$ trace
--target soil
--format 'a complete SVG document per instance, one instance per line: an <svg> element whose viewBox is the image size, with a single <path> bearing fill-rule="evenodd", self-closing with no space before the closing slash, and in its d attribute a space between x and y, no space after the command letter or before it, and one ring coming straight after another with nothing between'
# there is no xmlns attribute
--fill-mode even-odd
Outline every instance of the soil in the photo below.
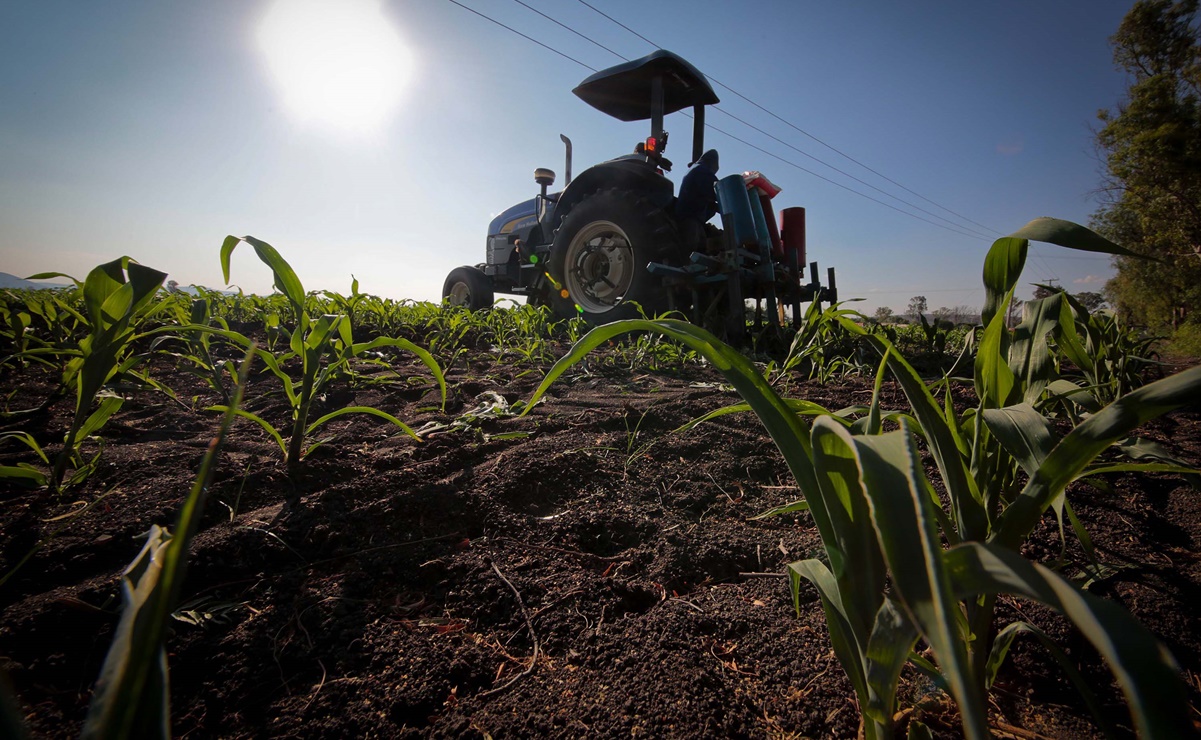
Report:
<svg viewBox="0 0 1201 740"><path fill-rule="evenodd" d="M670 373L632 369L610 350L571 370L525 418L483 418L415 441L374 416L343 416L319 432L324 441L290 477L277 444L257 425L240 420L228 439L191 554L181 610L168 640L173 732L178 737L855 737L859 724L853 690L833 655L816 592L803 586L797 614L783 571L787 563L820 554L819 535L805 512L756 521L752 516L799 497L783 460L753 414L730 415L681 434L670 431L705 412L738 401L714 370L695 364ZM155 391L136 390L104 429L101 465L93 477L64 495L9 489L0 494L0 574L41 545L0 591L0 660L35 736L77 736L118 618L120 572L137 554L152 523L171 527L217 425L216 396L195 376L159 358L151 375L177 393L178 403ZM1180 476L1111 474L1103 491L1077 483L1068 496L1113 573L1089 588L1122 604L1163 640L1181 664L1193 707L1201 706L1201 509L1196 492ZM451 393L444 413L424 367L409 358L334 387L314 415L351 404L376 406L413 425L453 421L495 393L511 403L529 398L547 368L480 349L459 357L447 374ZM999 737L1095 737L1095 723L1053 659L1036 642L1019 639L991 695L991 721ZM1056 613L1012 599L1002 603L1001 620L1028 619L1055 636L1098 692L1106 713L1128 735L1130 719L1109 673L1089 645ZM906 668L900 706L947 738L960 735L953 706L928 680ZM1201 414L1194 408L1151 423L1143 431L1194 464L1201 463ZM854 379L834 385L794 382L791 394L835 409L869 402L872 385ZM33 368L0 376L9 409L37 407L53 389L53 376ZM26 430L47 444L61 438L70 419L70 400L60 400L41 413L0 420L0 431ZM283 426L288 412L277 380L263 374L252 379L245 407ZM1057 526L1049 515L1024 552L1046 563L1061 557ZM38 461L29 450L10 441L0 448L0 464ZM904 408L901 391L886 383L886 407Z"/></svg>

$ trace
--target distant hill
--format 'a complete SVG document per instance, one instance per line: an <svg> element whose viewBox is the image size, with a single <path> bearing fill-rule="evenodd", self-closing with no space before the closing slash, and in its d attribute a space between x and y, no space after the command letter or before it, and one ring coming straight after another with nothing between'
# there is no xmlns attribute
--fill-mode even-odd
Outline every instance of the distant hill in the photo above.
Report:
<svg viewBox="0 0 1201 740"><path fill-rule="evenodd" d="M38 289L62 287L66 287L69 283L58 283L38 281L30 281L5 272L0 272L0 289Z"/></svg>

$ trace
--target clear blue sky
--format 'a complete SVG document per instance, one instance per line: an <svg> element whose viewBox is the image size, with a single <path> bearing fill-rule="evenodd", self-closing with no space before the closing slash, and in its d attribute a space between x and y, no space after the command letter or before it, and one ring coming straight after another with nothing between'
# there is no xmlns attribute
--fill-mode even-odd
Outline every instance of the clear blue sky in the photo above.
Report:
<svg viewBox="0 0 1201 740"><path fill-rule="evenodd" d="M437 299L445 274L456 265L483 262L485 229L492 215L535 194L534 167L562 168L561 132L575 142L575 169L624 153L648 133L647 123L618 123L577 100L569 91L591 72L445 0L388 0L377 5L383 35L404 45L412 67L390 109L355 112L363 121L326 116L337 100L308 99L319 112L299 108L305 81L322 75L319 40L296 61L267 56L263 28L274 4L265 0L208 0L201 2L10 0L0 10L0 271L21 275L54 270L82 277L91 267L125 253L181 282L222 286L218 249L226 233L253 235L273 243L296 269L306 288L348 291L353 273L364 291L396 298ZM935 203L894 186L715 85L723 108L810 155L940 216L964 224L940 205L987 227L988 238L957 234L873 202L713 131L706 142L721 151L723 173L759 168L785 189L775 203L808 209L810 258L838 269L842 298L863 297L862 311L886 304L901 312L911 295L926 294L930 307L981 304L980 268L990 240L1044 214L1087 224L1102 168L1091 143L1097 111L1120 101L1126 81L1113 67L1108 41L1132 0L1014 0L1010 2L768 2L589 0L593 5L799 128ZM598 69L621 59L509 0L460 1ZM524 1L627 58L641 56L654 48L575 0ZM1097 290L1111 273L1107 260L1035 246L1026 282L1056 278L1071 290ZM945 222L891 199L715 111L708 122L818 174L941 225ZM234 254L232 281L249 291L269 291L270 276L247 249ZM679 114L668 117L675 162L688 161L691 123ZM298 91L280 85L289 65L308 64Z"/></svg>

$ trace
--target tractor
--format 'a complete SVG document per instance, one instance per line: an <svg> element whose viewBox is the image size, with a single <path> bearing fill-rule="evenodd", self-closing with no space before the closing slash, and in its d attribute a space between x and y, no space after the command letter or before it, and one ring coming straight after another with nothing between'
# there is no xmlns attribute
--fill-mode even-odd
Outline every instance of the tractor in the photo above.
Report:
<svg viewBox="0 0 1201 740"><path fill-rule="evenodd" d="M706 78L690 63L670 51L658 50L644 57L597 72L580 83L572 92L591 106L622 121L651 120L650 136L632 152L595 165L571 178L571 140L561 134L566 150L564 187L551 193L556 173L539 167L533 175L541 193L504 211L489 224L484 264L454 268L443 285L444 301L478 310L492 305L496 293L526 296L527 303L550 306L559 317L580 317L594 324L678 310L696 324L713 326L731 341L740 341L747 325L747 300L754 300L756 325L765 317L771 326L783 325L786 306L791 306L793 322L801 321L801 302L837 300L834 269L830 268L826 286L820 284L816 262L809 265L810 282L801 283L805 254L804 208L784 208L778 228L771 200L780 191L758 172L730 175L718 181L716 191L722 229L706 225L702 244L688 244L674 211L674 185L665 175L673 165L664 155L669 135L664 129L664 116L690 107L693 121L692 162L699 161L704 150L705 107L720 102Z"/></svg>

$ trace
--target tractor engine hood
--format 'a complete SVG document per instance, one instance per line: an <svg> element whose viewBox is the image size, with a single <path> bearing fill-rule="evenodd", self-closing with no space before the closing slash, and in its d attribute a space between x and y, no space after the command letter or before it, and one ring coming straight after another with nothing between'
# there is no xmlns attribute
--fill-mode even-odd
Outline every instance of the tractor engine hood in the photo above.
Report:
<svg viewBox="0 0 1201 740"><path fill-rule="evenodd" d="M704 75L691 64L674 53L664 50L658 50L644 57L599 71L582 81L573 91L576 96L601 112L623 121L652 119L652 83L657 76L663 78L663 115L687 108L715 104L720 102Z"/></svg>

